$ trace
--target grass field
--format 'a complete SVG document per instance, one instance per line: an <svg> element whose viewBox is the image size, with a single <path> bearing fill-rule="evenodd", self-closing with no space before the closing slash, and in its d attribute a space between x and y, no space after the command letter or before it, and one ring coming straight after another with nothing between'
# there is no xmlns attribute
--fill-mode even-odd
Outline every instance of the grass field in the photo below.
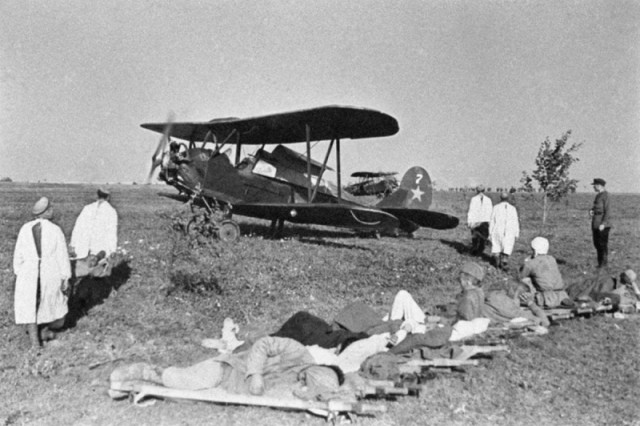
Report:
<svg viewBox="0 0 640 426"><path fill-rule="evenodd" d="M46 195L55 203L56 221L68 237L82 206L94 199L94 186L0 183L0 328L3 342L0 346L0 425L43 424L108 425L132 424L151 425L247 424L264 425L324 424L324 420L304 414L257 408L162 402L146 409L109 399L106 393L109 374L115 366L140 360L161 365L186 365L213 355L199 344L202 338L219 336L223 319L229 315L241 324L241 333L274 330L295 311L306 310L329 321L347 302L362 300L382 313L389 308L396 291L406 288L426 310L453 299L458 290L455 278L458 266L472 258L468 252L470 236L464 225L449 231L420 230L415 239L392 238L370 239L356 238L349 232L327 228L287 227L283 240L267 239L268 222L239 218L243 234L238 243L188 247L169 230L170 216L180 210L180 204L155 196L159 186L113 186L113 203L120 215L119 244L126 252L127 262L116 271L111 282L85 281L78 290L83 299L74 301L73 325L37 355L28 352L28 336L13 324L12 255L18 228L30 218L29 209L39 196ZM464 372L441 375L432 380L426 394L388 402L388 412L376 418L359 418L363 425L640 425L640 320L636 317L621 319L599 316L554 324L546 336L511 340L509 351ZM515 267L529 253L528 242L537 235L547 236L567 283L593 275L595 262L587 214L594 194L575 194L565 203L555 205L545 228L536 201L521 195L518 201L522 231L510 263ZM616 218L610 241L611 274L628 267L640 271L640 194L611 194ZM465 218L469 194L436 192L432 209ZM490 267L484 288L500 286L508 276Z"/></svg>

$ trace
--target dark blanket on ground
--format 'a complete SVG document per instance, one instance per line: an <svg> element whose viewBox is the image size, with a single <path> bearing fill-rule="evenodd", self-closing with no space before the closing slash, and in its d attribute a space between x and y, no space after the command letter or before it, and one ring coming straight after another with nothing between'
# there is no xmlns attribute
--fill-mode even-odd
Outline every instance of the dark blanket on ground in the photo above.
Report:
<svg viewBox="0 0 640 426"><path fill-rule="evenodd" d="M354 302L345 306L336 316L333 323L338 327L356 333L365 333L371 336L375 334L390 333L394 333L399 330L403 322L402 320L395 320L383 321L381 315L371 308L362 302Z"/></svg>
<svg viewBox="0 0 640 426"><path fill-rule="evenodd" d="M620 303L620 297L618 294L612 293L615 288L617 283L616 278L609 275L606 270L601 270L594 276L588 277L582 280L569 285L566 290L572 300L585 301L591 300L598 302L606 298L611 299L613 305L616 306Z"/></svg>
<svg viewBox="0 0 640 426"><path fill-rule="evenodd" d="M305 311L301 311L296 313L285 322L279 330L271 335L275 337L285 337L293 339L306 346L317 345L324 348L333 348L342 345L346 340L354 341L369 337L366 333L356 333L345 330L335 330L327 322Z"/></svg>

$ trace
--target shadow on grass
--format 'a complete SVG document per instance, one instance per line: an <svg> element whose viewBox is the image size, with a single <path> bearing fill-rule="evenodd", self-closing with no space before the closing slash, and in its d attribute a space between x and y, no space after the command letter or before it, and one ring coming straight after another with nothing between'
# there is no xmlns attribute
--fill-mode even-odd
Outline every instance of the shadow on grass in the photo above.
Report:
<svg viewBox="0 0 640 426"><path fill-rule="evenodd" d="M109 296L113 290L117 290L130 278L132 270L127 261L123 261L112 268L111 276L102 278L86 277L74 283L74 289L68 303L69 311L66 318L65 325L66 329L75 327L79 319L87 315L90 309L104 302Z"/></svg>
<svg viewBox="0 0 640 426"><path fill-rule="evenodd" d="M371 251L371 249L357 244L348 244L337 242L324 240L319 238L302 237L298 239L299 242L307 244L316 245L335 248L340 248L353 249L365 251Z"/></svg>
<svg viewBox="0 0 640 426"><path fill-rule="evenodd" d="M460 254L472 256L471 251L469 246L461 242L442 239L439 239L440 242L453 248ZM491 263L492 259L490 254L483 252L478 256L474 256L488 263Z"/></svg>
<svg viewBox="0 0 640 426"><path fill-rule="evenodd" d="M307 227L298 226L286 224L279 236L274 237L274 233L269 225L255 224L241 226L242 235L249 236L259 236L268 239L275 238L273 239L302 237L325 238L352 238L356 235L353 232L341 230L322 229L318 229Z"/></svg>

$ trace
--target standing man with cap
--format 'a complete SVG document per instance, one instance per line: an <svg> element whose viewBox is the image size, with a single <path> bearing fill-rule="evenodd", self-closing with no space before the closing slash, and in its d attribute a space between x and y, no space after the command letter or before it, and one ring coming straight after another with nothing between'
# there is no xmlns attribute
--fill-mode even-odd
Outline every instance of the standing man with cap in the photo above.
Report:
<svg viewBox="0 0 640 426"><path fill-rule="evenodd" d="M592 229L593 242L597 252L598 268L605 267L608 265L608 246L609 234L611 226L611 214L609 198L609 193L605 190L606 180L599 178L595 178L592 183L593 187L597 194L594 200L593 206L589 213L591 217L592 221L591 225Z"/></svg>
<svg viewBox="0 0 640 426"><path fill-rule="evenodd" d="M471 198L467 218L467 224L471 231L472 241L471 251L472 255L481 255L485 249L485 245L489 237L489 222L491 217L493 205L492 200L484 194L485 190L484 185L479 185L476 189L477 195Z"/></svg>
<svg viewBox="0 0 640 426"><path fill-rule="evenodd" d="M503 191L500 198L501 202L493 207L492 213L489 226L489 233L492 246L492 254L494 265L499 269L507 270L507 260L513 250L515 244L515 240L519 237L519 223L517 209L508 202L509 194Z"/></svg>
<svg viewBox="0 0 640 426"><path fill-rule="evenodd" d="M16 277L14 298L15 316L16 324L25 324L33 347L39 347L42 341L49 340L55 337L53 330L61 328L64 324L64 319L68 311L66 292L68 280L71 276L70 264L64 235L61 229L50 221L53 216L52 207L47 197L43 197L33 205L32 213L35 219L23 225L19 232L14 252L13 266ZM38 325L42 329L38 333Z"/></svg>
<svg viewBox="0 0 640 426"><path fill-rule="evenodd" d="M105 188L100 188L97 192L97 201L84 207L77 219L73 230L70 245L77 259L83 259L90 255L97 256L98 260L107 257L116 251L117 245L117 234L118 218L116 210L109 203L111 192Z"/></svg>

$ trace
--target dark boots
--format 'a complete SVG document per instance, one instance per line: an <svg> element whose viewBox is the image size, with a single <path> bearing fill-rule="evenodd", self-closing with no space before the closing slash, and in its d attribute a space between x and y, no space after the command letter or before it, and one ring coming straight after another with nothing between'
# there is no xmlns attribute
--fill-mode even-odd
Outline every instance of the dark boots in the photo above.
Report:
<svg viewBox="0 0 640 426"><path fill-rule="evenodd" d="M598 260L598 268L604 268L608 266L608 253L601 253Z"/></svg>
<svg viewBox="0 0 640 426"><path fill-rule="evenodd" d="M30 340L32 349L33 348L40 348L41 344L39 335L38 330L38 326L36 323L26 324L26 330Z"/></svg>
<svg viewBox="0 0 640 426"><path fill-rule="evenodd" d="M56 335L57 334L48 327L46 326L40 330L40 338L42 342L45 342L50 341L55 339Z"/></svg>
<svg viewBox="0 0 640 426"><path fill-rule="evenodd" d="M508 261L509 255L502 253L500 255L500 269L504 271L504 272L508 272L509 267L508 266Z"/></svg>
<svg viewBox="0 0 640 426"><path fill-rule="evenodd" d="M491 262L497 269L502 270L506 272L508 271L508 261L509 255L502 253L498 254L492 254L492 260Z"/></svg>

